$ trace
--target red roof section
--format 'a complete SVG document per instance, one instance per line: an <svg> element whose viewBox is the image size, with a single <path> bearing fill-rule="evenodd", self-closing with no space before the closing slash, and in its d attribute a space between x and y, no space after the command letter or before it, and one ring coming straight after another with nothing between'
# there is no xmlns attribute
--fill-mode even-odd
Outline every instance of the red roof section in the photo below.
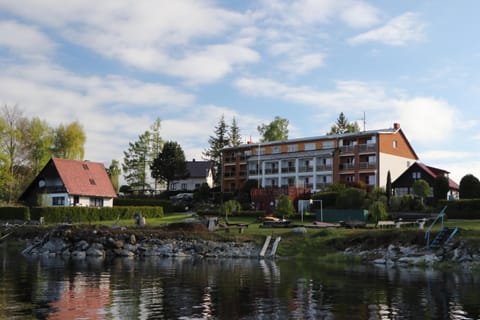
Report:
<svg viewBox="0 0 480 320"><path fill-rule="evenodd" d="M104 165L101 163L87 161L71 160L56 158L52 158L53 163L68 193L74 195L88 196L109 197L114 198L117 196Z"/></svg>
<svg viewBox="0 0 480 320"><path fill-rule="evenodd" d="M459 190L459 185L454 181L448 177L449 172L445 170L429 166L426 165L420 162L416 162L422 169L433 177L435 178L438 176L447 176L450 188L455 190Z"/></svg>

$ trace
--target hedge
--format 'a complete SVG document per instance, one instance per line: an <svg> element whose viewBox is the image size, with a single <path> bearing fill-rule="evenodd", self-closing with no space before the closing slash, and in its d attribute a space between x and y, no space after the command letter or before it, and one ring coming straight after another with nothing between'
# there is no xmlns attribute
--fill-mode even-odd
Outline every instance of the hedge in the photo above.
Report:
<svg viewBox="0 0 480 320"><path fill-rule="evenodd" d="M25 221L30 220L30 211L28 207L18 206L14 207L0 207L0 220L23 220Z"/></svg>
<svg viewBox="0 0 480 320"><path fill-rule="evenodd" d="M439 207L442 208L447 205L446 214L449 219L480 219L480 199L462 199L460 200L444 200L439 202Z"/></svg>
<svg viewBox="0 0 480 320"><path fill-rule="evenodd" d="M127 207L131 206L138 207L149 207L147 206L164 207L164 212L169 213L177 211L183 211L173 205L171 200L160 199L150 198L116 198L113 203L114 207L119 206L123 206Z"/></svg>
<svg viewBox="0 0 480 320"><path fill-rule="evenodd" d="M106 207L99 208L95 207L67 207L60 206L56 207L0 207L0 219L7 220L39 220L42 216L46 223L76 222L83 223L91 223L97 221L101 221L114 220L118 218L123 219L134 219L135 214L140 213L147 218L159 218L164 216L164 212L162 207L145 206L139 207L128 206Z"/></svg>

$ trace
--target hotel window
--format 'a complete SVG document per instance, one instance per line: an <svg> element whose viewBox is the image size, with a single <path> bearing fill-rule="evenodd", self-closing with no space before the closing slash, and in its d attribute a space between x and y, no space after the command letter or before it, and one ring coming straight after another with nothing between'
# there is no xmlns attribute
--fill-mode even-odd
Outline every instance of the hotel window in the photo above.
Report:
<svg viewBox="0 0 480 320"><path fill-rule="evenodd" d="M316 144L314 143L306 143L304 146L305 151L315 150L316 148Z"/></svg>
<svg viewBox="0 0 480 320"><path fill-rule="evenodd" d="M271 153L273 154L277 154L281 152L281 150L280 146L273 146L275 147L271 147Z"/></svg>
<svg viewBox="0 0 480 320"><path fill-rule="evenodd" d="M325 141L322 143L322 147L323 149L332 148L334 147L334 142L332 141Z"/></svg>
<svg viewBox="0 0 480 320"><path fill-rule="evenodd" d="M265 155L265 148L257 148L256 151L257 155Z"/></svg>
<svg viewBox="0 0 480 320"><path fill-rule="evenodd" d="M294 144L292 145L288 145L288 152L294 152L298 151L298 145Z"/></svg>

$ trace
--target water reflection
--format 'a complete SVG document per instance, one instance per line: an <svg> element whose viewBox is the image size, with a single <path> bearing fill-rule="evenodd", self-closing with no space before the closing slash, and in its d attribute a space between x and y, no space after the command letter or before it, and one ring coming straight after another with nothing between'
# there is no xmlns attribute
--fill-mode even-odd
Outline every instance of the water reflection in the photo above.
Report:
<svg viewBox="0 0 480 320"><path fill-rule="evenodd" d="M239 259L169 259L153 257L142 259L118 258L112 260L102 259L66 260L54 257L26 257L0 251L2 285L0 289L0 318L32 319L94 319L478 319L480 315L479 296L480 282L477 274L464 272L445 272L417 269L392 269L367 266L341 267L326 266L302 261Z"/></svg>

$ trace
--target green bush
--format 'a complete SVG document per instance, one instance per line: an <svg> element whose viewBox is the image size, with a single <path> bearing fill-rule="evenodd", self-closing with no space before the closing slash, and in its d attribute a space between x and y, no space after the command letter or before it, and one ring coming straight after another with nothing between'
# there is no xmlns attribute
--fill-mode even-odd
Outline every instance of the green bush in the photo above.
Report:
<svg viewBox="0 0 480 320"><path fill-rule="evenodd" d="M383 220L387 219L388 215L384 203L381 201L374 201L369 207L369 209L368 209L370 221L375 222L380 221L378 220Z"/></svg>
<svg viewBox="0 0 480 320"><path fill-rule="evenodd" d="M366 190L350 187L340 192L337 198L336 203L336 209L362 209L364 206L366 194Z"/></svg>
<svg viewBox="0 0 480 320"><path fill-rule="evenodd" d="M335 191L332 191L328 192L324 192L316 193L312 195L312 200L322 200L322 204L323 208L335 208L336 204L336 201L339 194L340 193ZM314 201L311 208L315 209L320 207L319 203Z"/></svg>

